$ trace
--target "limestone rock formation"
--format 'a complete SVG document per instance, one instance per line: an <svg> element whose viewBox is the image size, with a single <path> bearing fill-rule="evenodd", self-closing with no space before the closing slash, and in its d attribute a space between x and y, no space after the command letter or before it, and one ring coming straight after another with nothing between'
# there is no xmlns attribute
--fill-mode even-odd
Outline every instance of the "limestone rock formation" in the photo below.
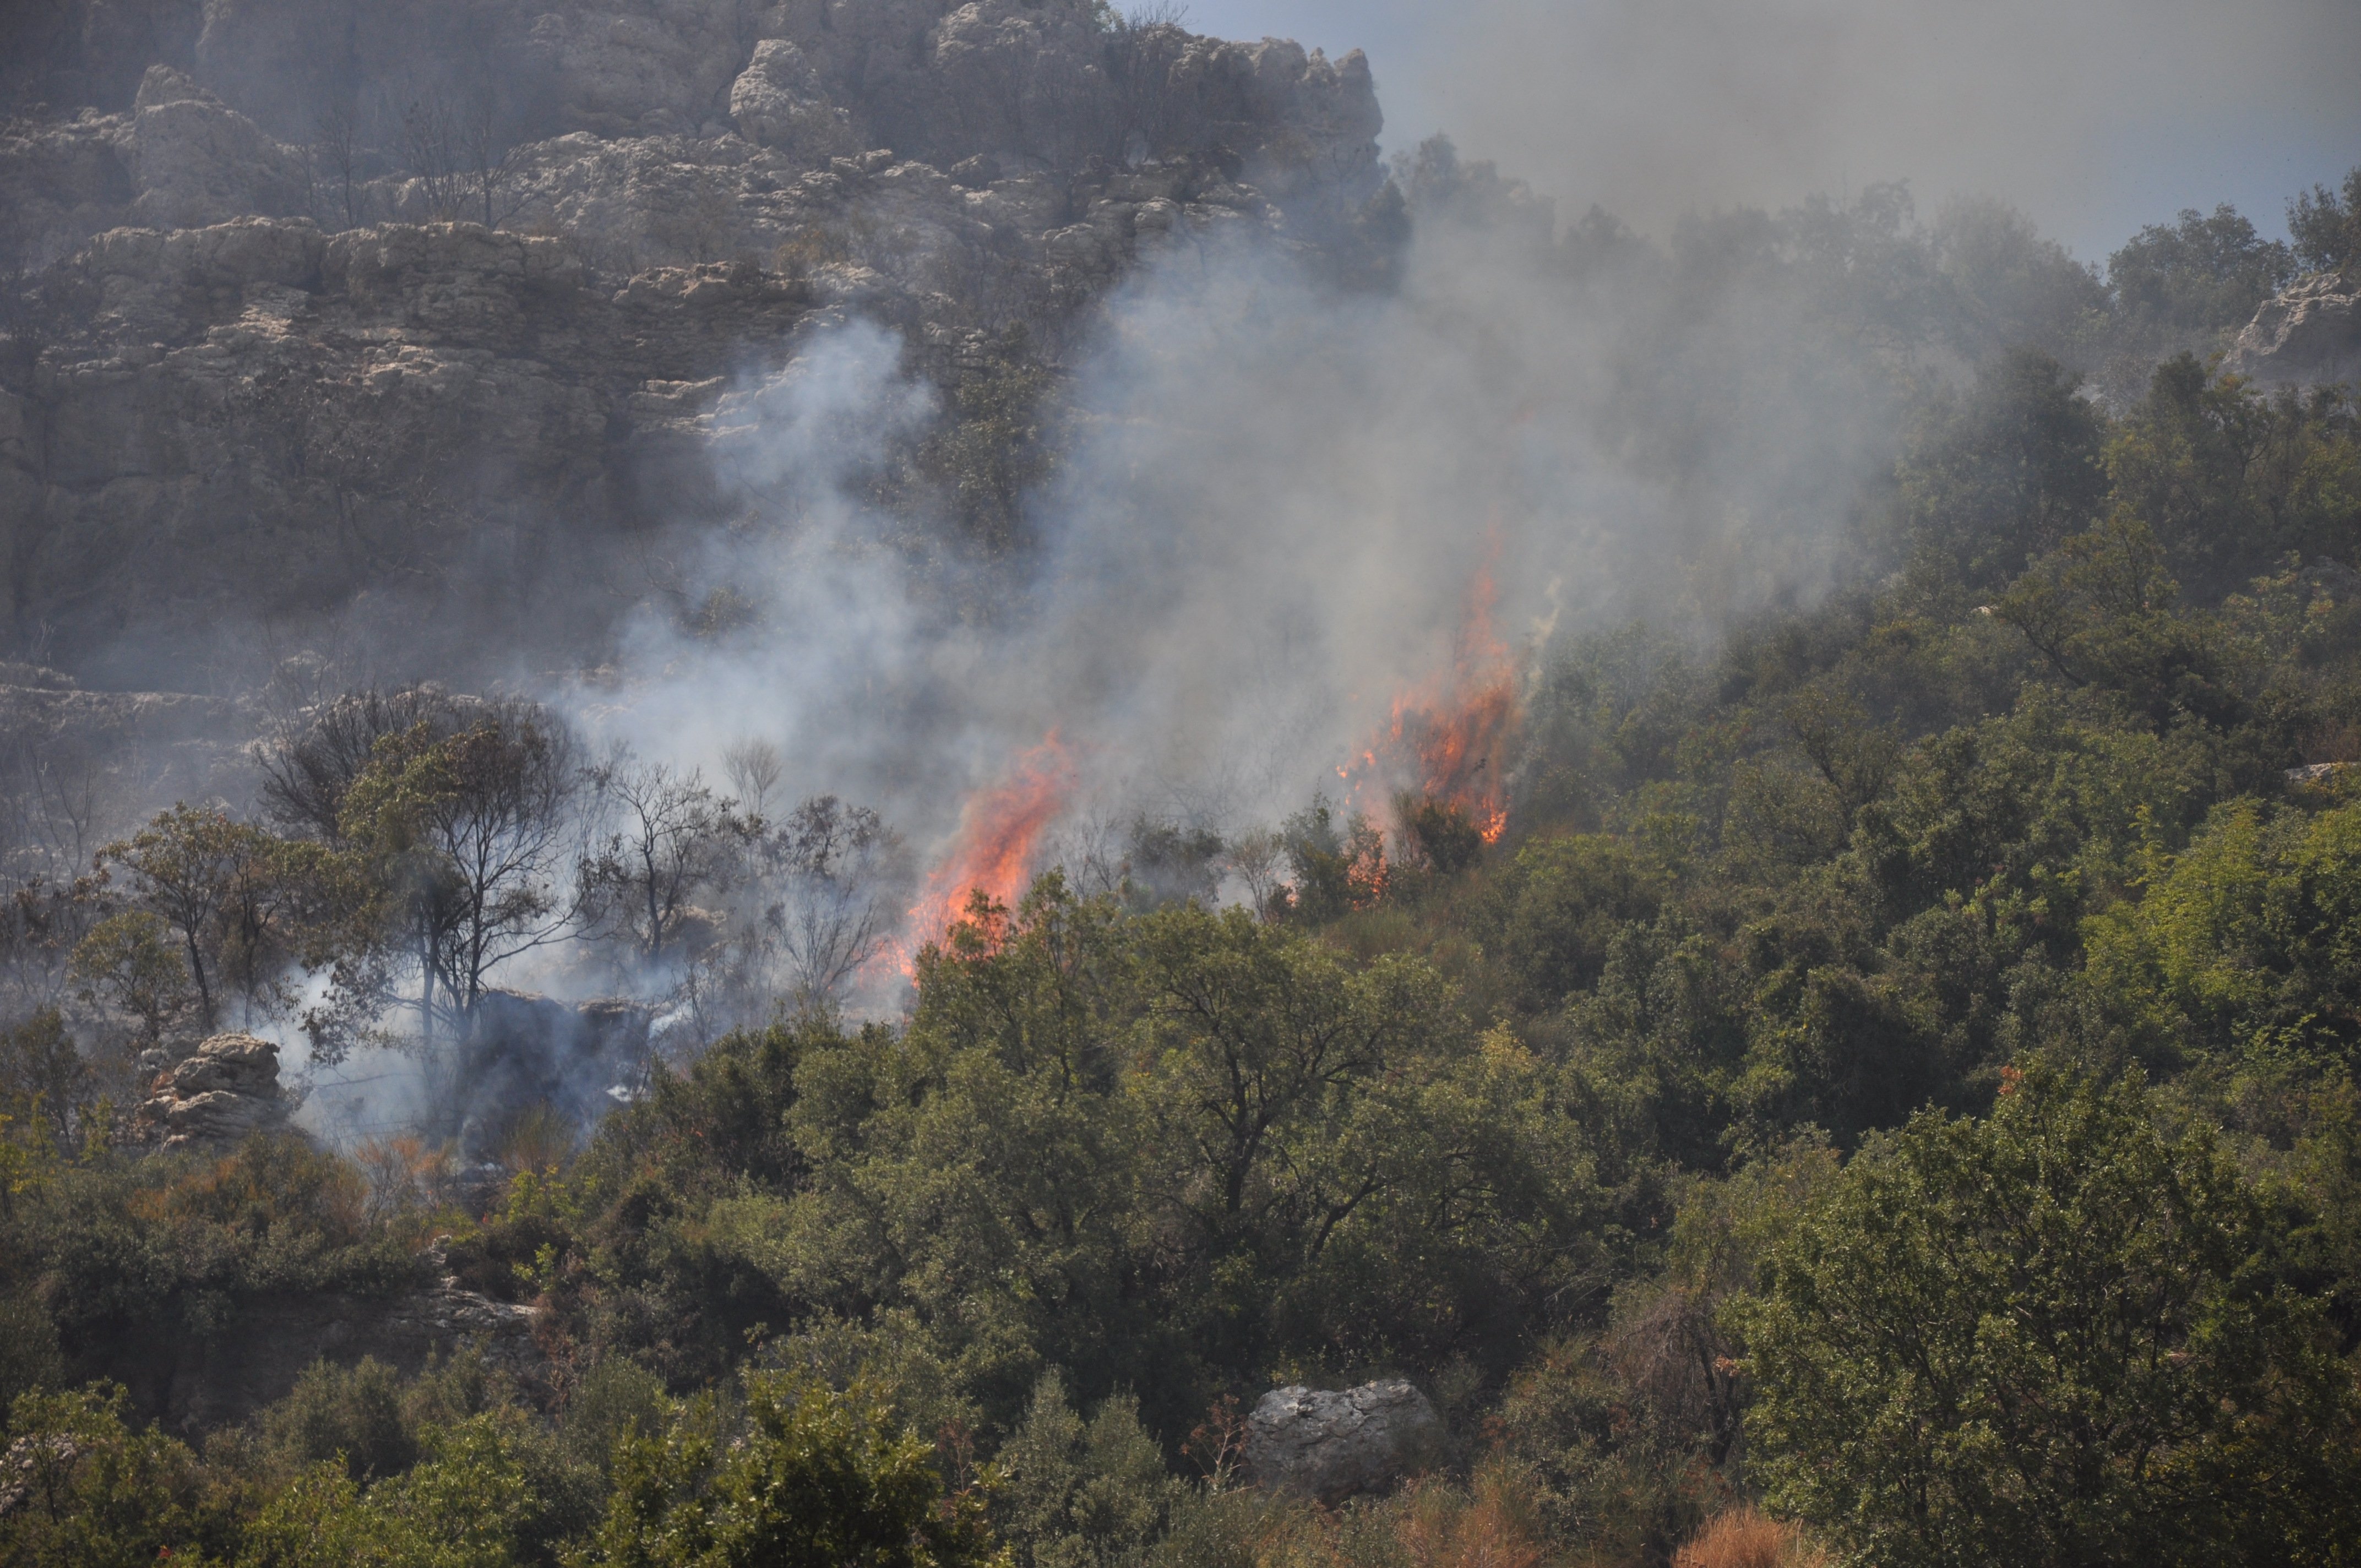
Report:
<svg viewBox="0 0 2361 1568"><path fill-rule="evenodd" d="M2349 268L2342 274L2319 272L2301 280L2261 306L2252 323L2240 333L2224 364L2224 369L2268 385L2361 384L2361 269Z"/></svg>
<svg viewBox="0 0 2361 1568"><path fill-rule="evenodd" d="M1227 233L1280 234L1294 244L1371 245L1353 216L1383 183L1375 138L1382 121L1365 60L1117 24L1088 0L391 0L324 8L311 0L62 0L0 23L0 531L16 580L0 600L0 649L32 650L89 685L161 687L234 630L341 617L399 629L420 665L446 674L467 649L492 662L563 657L598 633L583 607L642 602L650 562L675 554L666 535L733 519L709 451L714 400L734 382L773 373L820 328L860 314L901 335L911 367L953 392L1018 337L1050 362L1087 327L1093 304L1143 258L1218 242ZM486 626L569 649L485 645ZM496 586L467 564L509 564Z"/></svg>
<svg viewBox="0 0 2361 1568"><path fill-rule="evenodd" d="M1254 1480L1265 1488L1297 1492L1332 1504L1352 1495L1381 1490L1399 1479L1433 1464L1440 1457L1444 1436L1440 1421L1428 1399L1406 1380L1389 1378L1342 1391L1316 1391L1296 1385L1266 1393L1250 1414L1245 1460Z"/></svg>
<svg viewBox="0 0 2361 1568"><path fill-rule="evenodd" d="M168 1150L201 1144L230 1143L252 1132L282 1124L291 1108L279 1082L278 1046L247 1034L228 1032L207 1038L195 1052L159 1077L150 1097L138 1107L137 1124Z"/></svg>

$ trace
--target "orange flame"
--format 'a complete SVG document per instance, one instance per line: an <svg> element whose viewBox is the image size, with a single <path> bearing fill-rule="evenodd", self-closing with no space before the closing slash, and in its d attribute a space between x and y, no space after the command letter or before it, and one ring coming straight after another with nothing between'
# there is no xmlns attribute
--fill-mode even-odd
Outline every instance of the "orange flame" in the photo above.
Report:
<svg viewBox="0 0 2361 1568"><path fill-rule="evenodd" d="M1013 905L1026 894L1042 834L1063 811L1074 785L1073 768L1054 729L1040 744L1019 756L1003 783L972 795L962 807L959 827L947 855L929 876L918 900L909 910L896 956L901 972L914 975L917 953L927 945L940 942L964 913L972 893L980 892L997 904Z"/></svg>
<svg viewBox="0 0 2361 1568"><path fill-rule="evenodd" d="M1493 630L1492 614L1499 595L1488 568L1477 575L1455 648L1451 672L1395 696L1389 723L1355 762L1337 771L1347 783L1347 801L1360 809L1390 814L1392 792L1401 790L1455 806L1468 814L1487 844L1497 842L1509 823L1505 773L1518 714L1510 651Z"/></svg>

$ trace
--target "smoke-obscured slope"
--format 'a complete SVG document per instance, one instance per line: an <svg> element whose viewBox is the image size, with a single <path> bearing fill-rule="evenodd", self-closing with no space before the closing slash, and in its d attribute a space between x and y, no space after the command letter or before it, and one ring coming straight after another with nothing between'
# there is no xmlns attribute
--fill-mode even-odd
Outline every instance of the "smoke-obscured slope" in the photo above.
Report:
<svg viewBox="0 0 2361 1568"><path fill-rule="evenodd" d="M1880 243L1875 213L1799 214L1788 231L1692 236L1670 258L1625 236L1589 255L1488 172L1430 162L1419 229L1395 292L1341 292L1274 247L1247 243L1167 252L1146 264L1079 356L1066 397L1071 445L1026 510L1027 556L951 591L888 547L895 519L848 496L843 483L886 439L924 406L889 338L867 324L829 334L782 376L726 404L729 484L766 494L793 475L797 523L753 542L717 541L706 572L758 598L755 627L722 642L682 644L652 621L625 662L624 724L644 748L707 757L751 729L793 758L799 785L882 800L921 837L947 832L960 802L1053 735L1076 777L1068 806L1085 817L1177 812L1232 829L1351 789L1340 777L1387 724L1396 698L1448 682L1476 640L1503 667L1529 667L1548 630L1647 613L1692 627L1824 586L1889 433L1885 398L1940 341L1877 342L1857 319L1816 305L1797 236L1816 224L1850 245ZM1386 778L1356 803L1376 812L1412 778Z"/></svg>
<svg viewBox="0 0 2361 1568"><path fill-rule="evenodd" d="M23 862L70 882L101 842L176 796L254 804L247 741L324 710L343 688L433 678L543 697L568 728L715 783L750 743L778 753L777 803L835 797L876 808L911 855L884 955L840 990L891 1014L911 957L977 889L1008 901L1051 864L1102 887L1148 874L1138 832L1184 836L1174 891L1262 900L1270 826L1323 800L1399 837L1399 795L1445 801L1494 841L1535 788L1520 766L1519 710L1554 640L1642 620L1703 645L1737 620L1892 570L1887 495L1904 425L2003 347L2044 347L2125 402L2167 352L2220 347L2296 265L2234 213L2144 231L2099 278L1998 201L1957 202L1922 225L1903 185L1784 207L1701 210L1724 192L1682 145L1552 160L1689 193L1644 239L1597 207L1575 221L1439 138L1381 169L1367 62L1221 41L1080 5L784 9L742 27L693 6L664 22L636 67L596 5L549 29L490 3L445 37L396 27L400 6L335 37L264 0L242 0L122 46L43 33L12 88L82 97L12 127L0 170L16 226L8 327L11 629L19 653L71 667L22 675ZM497 981L681 1001L684 954L664 926L745 933L758 902L663 916L632 942L554 919ZM141 706L66 688L180 682L223 694L197 739ZM107 802L59 817L56 764L80 757ZM571 908L577 868L554 858L533 896ZM1487 13L1479 38L1514 36L1514 8ZM158 763L137 724L186 752ZM489 96L488 60L522 84Z"/></svg>

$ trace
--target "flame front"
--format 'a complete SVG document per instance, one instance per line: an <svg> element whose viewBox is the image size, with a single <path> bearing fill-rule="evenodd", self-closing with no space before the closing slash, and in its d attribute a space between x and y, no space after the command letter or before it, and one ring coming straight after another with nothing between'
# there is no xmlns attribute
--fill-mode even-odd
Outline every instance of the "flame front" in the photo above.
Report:
<svg viewBox="0 0 2361 1568"><path fill-rule="evenodd" d="M1347 798L1356 807L1376 815L1391 813L1391 792L1404 790L1464 810L1488 844L1498 841L1509 822L1505 771L1517 718L1516 682L1509 650L1493 630L1492 613L1498 591L1488 569L1474 580L1449 674L1395 697L1389 724L1352 765L1337 770L1347 784Z"/></svg>
<svg viewBox="0 0 2361 1568"><path fill-rule="evenodd" d="M947 855L928 877L918 901L910 908L896 954L902 973L914 975L917 953L928 944L940 942L963 913L972 894L979 891L996 903L1014 905L1026 893L1042 836L1066 807L1074 785L1073 768L1054 729L1041 744L1019 755L1004 783L972 795L962 807L959 827Z"/></svg>

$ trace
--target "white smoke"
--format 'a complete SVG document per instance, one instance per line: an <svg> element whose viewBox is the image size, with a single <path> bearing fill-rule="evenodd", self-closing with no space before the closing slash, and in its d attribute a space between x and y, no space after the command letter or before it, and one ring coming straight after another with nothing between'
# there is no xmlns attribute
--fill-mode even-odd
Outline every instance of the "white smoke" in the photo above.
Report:
<svg viewBox="0 0 2361 1568"><path fill-rule="evenodd" d="M712 764L725 746L752 736L775 744L788 762L787 795L829 792L879 806L928 861L955 828L962 802L1054 732L1078 774L1071 820L1120 823L1139 810L1234 830L1300 808L1364 747L1399 694L1451 669L1455 643L1489 587L1495 633L1530 658L1543 626L1573 629L1651 613L1705 624L1775 592L1811 592L1824 580L1884 414L1856 358L1813 347L1815 327L1791 292L1736 275L1681 282L1622 262L1578 279L1541 210L1496 190L1503 213L1425 225L1398 291L1340 290L1268 241L1177 248L1147 262L1113 300L1069 382L1078 438L1031 505L1028 565L985 564L860 492L892 440L933 411L889 333L860 321L822 330L775 376L733 393L718 416L725 484L743 500L745 525L715 540L701 581L757 600L759 622L741 634L697 639L652 616L633 637L620 690L581 695L596 723L653 754Z"/></svg>

